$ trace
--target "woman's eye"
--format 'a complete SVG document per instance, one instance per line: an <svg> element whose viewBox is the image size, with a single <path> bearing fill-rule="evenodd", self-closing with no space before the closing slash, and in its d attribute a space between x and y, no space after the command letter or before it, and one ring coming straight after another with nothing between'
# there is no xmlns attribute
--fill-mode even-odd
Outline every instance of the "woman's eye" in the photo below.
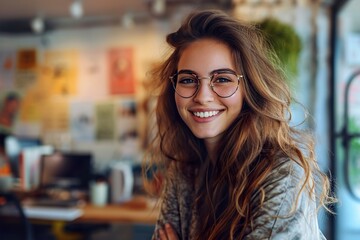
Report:
<svg viewBox="0 0 360 240"><path fill-rule="evenodd" d="M233 80L231 78L222 76L223 77L217 77L214 79L214 83L226 83L233 82Z"/></svg>
<svg viewBox="0 0 360 240"><path fill-rule="evenodd" d="M196 78L192 77L181 77L183 78L179 78L178 81L179 84L193 84L197 83L197 82Z"/></svg>
<svg viewBox="0 0 360 240"><path fill-rule="evenodd" d="M189 79L183 79L179 80L179 83L183 84L194 83L194 80L192 79L187 78Z"/></svg>

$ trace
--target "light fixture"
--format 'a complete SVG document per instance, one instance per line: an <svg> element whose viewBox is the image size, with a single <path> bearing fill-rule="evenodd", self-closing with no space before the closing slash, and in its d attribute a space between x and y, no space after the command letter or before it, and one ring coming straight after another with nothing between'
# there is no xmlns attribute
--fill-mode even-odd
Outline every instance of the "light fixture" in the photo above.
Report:
<svg viewBox="0 0 360 240"><path fill-rule="evenodd" d="M128 12L126 13L122 16L121 21L122 26L128 29L131 28L135 25L134 18L133 14L130 13Z"/></svg>
<svg viewBox="0 0 360 240"><path fill-rule="evenodd" d="M165 0L153 0L151 9L153 14L157 16L161 16L165 13L166 9L166 4Z"/></svg>
<svg viewBox="0 0 360 240"><path fill-rule="evenodd" d="M83 15L83 8L82 1L80 0L75 0L71 3L70 8L70 13L73 18L77 18L78 19L82 17Z"/></svg>
<svg viewBox="0 0 360 240"><path fill-rule="evenodd" d="M36 33L42 33L44 30L45 25L44 22L43 18L38 16L39 17L35 17L31 22L31 26L32 30Z"/></svg>

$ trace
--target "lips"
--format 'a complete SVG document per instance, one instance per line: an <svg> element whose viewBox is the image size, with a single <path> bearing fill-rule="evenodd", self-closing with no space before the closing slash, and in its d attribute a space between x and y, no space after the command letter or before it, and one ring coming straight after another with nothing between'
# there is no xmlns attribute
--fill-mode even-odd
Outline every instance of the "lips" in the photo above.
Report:
<svg viewBox="0 0 360 240"><path fill-rule="evenodd" d="M208 118L216 115L221 111L215 110L217 111L196 111L192 112L194 116L195 115L196 117L203 118Z"/></svg>

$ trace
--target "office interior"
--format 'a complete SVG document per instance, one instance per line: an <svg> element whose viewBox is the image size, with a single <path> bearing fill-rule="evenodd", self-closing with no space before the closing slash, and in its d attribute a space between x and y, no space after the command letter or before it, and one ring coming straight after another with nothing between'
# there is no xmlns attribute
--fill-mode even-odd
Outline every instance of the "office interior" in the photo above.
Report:
<svg viewBox="0 0 360 240"><path fill-rule="evenodd" d="M320 166L332 179L332 189L340 202L333 207L335 215L319 212L319 224L327 239L351 240L360 238L360 195L359 190L360 162L360 97L358 93L360 84L360 1L356 0L208 0L195 1L183 0L128 0L124 1L66 0L57 2L40 0L11 2L0 0L0 99L8 92L17 92L21 97L21 105L13 129L13 138L9 140L16 145L14 155L33 145L45 147L32 154L38 165L43 155L52 156L57 151L65 155L90 154L92 175L88 177L89 181L106 181L116 191L110 180L111 172L117 164L131 166L134 182L130 198L119 201L108 195L107 204L124 205L140 195L146 197L132 204L136 206L152 205L156 199L147 196L143 189L140 173L141 165L145 150L155 131L155 120L152 111L156 102L156 95L150 91L151 81L150 71L168 54L169 49L165 42L166 34L177 29L182 19L193 9L221 9L242 20L255 23L271 17L292 28L301 42L296 64L296 73L290 75L289 85L300 104L293 103L293 124L311 128L316 138L316 155ZM105 225L85 225L84 229L98 226L97 230L91 233L90 239L149 239L155 223L150 221L108 221ZM30 172L23 166L17 166L16 186L30 193L41 184L41 172ZM69 236L61 233L54 236L70 240ZM82 167L74 167L76 172L81 172ZM281 36L284 31L280 30L277 35Z"/></svg>

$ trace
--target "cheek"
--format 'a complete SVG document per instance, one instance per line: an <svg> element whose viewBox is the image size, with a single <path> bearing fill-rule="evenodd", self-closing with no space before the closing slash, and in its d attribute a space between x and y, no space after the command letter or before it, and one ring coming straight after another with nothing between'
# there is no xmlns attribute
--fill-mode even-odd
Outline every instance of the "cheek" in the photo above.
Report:
<svg viewBox="0 0 360 240"><path fill-rule="evenodd" d="M181 107L182 108L184 104L183 99L176 94L175 95L175 100L176 106L179 112L180 112Z"/></svg>
<svg viewBox="0 0 360 240"><path fill-rule="evenodd" d="M175 93L175 101L178 113L183 120L186 116L187 111L186 108L188 100L178 96Z"/></svg>
<svg viewBox="0 0 360 240"><path fill-rule="evenodd" d="M225 104L230 108L231 108L233 113L239 114L241 111L243 103L243 97L240 93L233 97L235 98L226 99L226 103Z"/></svg>

